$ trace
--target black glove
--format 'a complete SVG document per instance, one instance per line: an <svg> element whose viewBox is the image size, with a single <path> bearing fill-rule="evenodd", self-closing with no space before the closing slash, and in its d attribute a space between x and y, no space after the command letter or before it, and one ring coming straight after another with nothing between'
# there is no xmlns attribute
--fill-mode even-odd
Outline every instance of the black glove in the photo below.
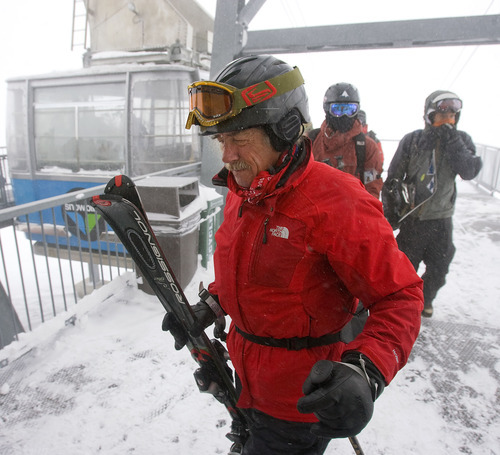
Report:
<svg viewBox="0 0 500 455"><path fill-rule="evenodd" d="M192 307L195 316L195 320L189 332L193 337L199 337L205 329L214 323L216 319L216 315L207 303L201 301Z"/></svg>
<svg viewBox="0 0 500 455"><path fill-rule="evenodd" d="M326 360L321 360L314 365L303 386L303 391L306 396L299 399L297 407L300 413L313 413L319 419L319 423L314 423L310 431L322 437L335 438L343 438L357 435L364 429L372 417L375 399L381 393L377 390L379 381L383 383L383 377L368 359L362 357L357 353L357 361L362 367L346 362L334 362ZM378 376L374 381L369 377L366 367L369 361Z"/></svg>
<svg viewBox="0 0 500 455"><path fill-rule="evenodd" d="M162 324L162 331L170 331L175 340L175 349L178 350L182 349L186 345L188 338L187 332L177 318L173 313L166 313L163 319Z"/></svg>
<svg viewBox="0 0 500 455"><path fill-rule="evenodd" d="M195 318L192 326L188 333L194 337L199 337L207 327L214 323L216 316L210 307L204 302L200 302L190 307L193 309ZM188 338L187 332L178 320L173 313L166 313L163 319L162 326L162 331L169 331L174 336L175 342L175 349L179 350L183 348L187 342Z"/></svg>
<svg viewBox="0 0 500 455"><path fill-rule="evenodd" d="M394 178L385 181L382 190L382 199L384 214L387 220L393 229L394 230L398 229L400 224L399 219L408 212L410 208L410 204L408 192L408 185L399 179Z"/></svg>
<svg viewBox="0 0 500 455"><path fill-rule="evenodd" d="M435 128L435 132L438 138L440 139L441 143L444 147L448 147L450 145L454 146L459 139L459 135L454 125L446 123Z"/></svg>

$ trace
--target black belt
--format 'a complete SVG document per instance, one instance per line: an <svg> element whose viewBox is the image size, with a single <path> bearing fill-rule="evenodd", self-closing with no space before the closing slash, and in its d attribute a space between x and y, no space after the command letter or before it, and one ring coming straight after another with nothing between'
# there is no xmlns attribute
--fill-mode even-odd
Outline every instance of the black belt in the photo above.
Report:
<svg viewBox="0 0 500 455"><path fill-rule="evenodd" d="M294 351L333 344L341 340L340 332L324 335L320 337L298 337L277 339L269 337L263 337L247 333L235 326L235 330L246 339L257 344L266 346L283 348Z"/></svg>

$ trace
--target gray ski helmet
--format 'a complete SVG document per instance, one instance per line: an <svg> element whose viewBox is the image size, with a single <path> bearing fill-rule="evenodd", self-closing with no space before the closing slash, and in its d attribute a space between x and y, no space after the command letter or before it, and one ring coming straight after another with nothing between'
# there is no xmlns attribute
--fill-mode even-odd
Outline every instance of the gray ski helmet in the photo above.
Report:
<svg viewBox="0 0 500 455"><path fill-rule="evenodd" d="M328 88L324 96L323 107L325 114L329 114L330 105L335 102L352 103L360 103L360 98L358 90L354 85L345 82L341 82L333 85Z"/></svg>
<svg viewBox="0 0 500 455"><path fill-rule="evenodd" d="M238 114L212 126L200 126L201 134L206 135L228 132L259 126L265 126L267 131L271 130L279 140L285 142L289 146L295 143L302 132L304 123L310 122L307 95L303 84L281 95L272 97L267 100L244 109ZM260 55L239 58L231 62L223 68L215 78L215 82L220 82L241 89L248 87L292 71L292 67L283 61L269 55Z"/></svg>
<svg viewBox="0 0 500 455"><path fill-rule="evenodd" d="M434 118L434 114L437 109L437 103L442 100L447 99L457 99L463 101L456 94L450 91L442 90L438 90L433 92L427 97L425 101L424 112L424 119L425 123L432 126ZM458 122L460 117L460 111L455 114L455 126Z"/></svg>

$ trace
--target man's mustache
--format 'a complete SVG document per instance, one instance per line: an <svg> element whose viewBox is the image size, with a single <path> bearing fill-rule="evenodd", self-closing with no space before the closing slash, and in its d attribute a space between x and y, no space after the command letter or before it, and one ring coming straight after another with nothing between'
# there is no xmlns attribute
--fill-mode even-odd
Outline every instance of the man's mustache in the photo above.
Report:
<svg viewBox="0 0 500 455"><path fill-rule="evenodd" d="M251 168L250 167L246 162L240 160L235 162L227 163L225 164L225 168L230 171L239 171L247 169Z"/></svg>

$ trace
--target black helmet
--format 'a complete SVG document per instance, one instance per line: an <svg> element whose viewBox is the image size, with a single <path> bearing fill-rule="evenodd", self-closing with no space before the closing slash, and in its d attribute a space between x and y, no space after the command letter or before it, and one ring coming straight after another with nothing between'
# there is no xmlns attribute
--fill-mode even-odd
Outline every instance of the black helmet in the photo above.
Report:
<svg viewBox="0 0 500 455"><path fill-rule="evenodd" d="M354 85L348 83L343 82L332 85L328 88L324 96L323 104L324 112L328 114L331 104L336 102L349 103L360 103L360 98L359 93L357 89Z"/></svg>
<svg viewBox="0 0 500 455"><path fill-rule="evenodd" d="M282 93L245 108L235 115L225 120L210 126L200 126L201 134L208 135L239 130L259 126L264 126L273 143L278 150L295 143L302 132L304 123L310 122L307 95L298 68L293 68L286 63L270 55L258 55L239 58L231 62L216 76L215 81L239 89L249 88L258 84L293 71L298 74L293 76L293 82L281 87ZM273 134L279 139L281 147L277 148ZM280 81L276 81L276 88L279 92ZM286 90L287 85L294 88Z"/></svg>
<svg viewBox="0 0 500 455"><path fill-rule="evenodd" d="M360 100L359 93L356 87L348 83L342 82L333 85L328 88L325 94L323 102L323 108L326 115L326 122L329 127L335 131L343 133L351 130L359 113L359 106ZM330 108L333 103L353 103L358 105L358 111L351 115L345 115L335 116L330 112Z"/></svg>
<svg viewBox="0 0 500 455"><path fill-rule="evenodd" d="M457 106L455 116L455 125L457 124L460 116L460 112L462 105L462 100L454 93L450 91L441 90L437 90L432 93L427 97L425 101L424 112L424 119L425 123L432 126L433 124L435 112L439 110L438 103L442 103L444 99L445 100L456 100L457 104L455 105Z"/></svg>

